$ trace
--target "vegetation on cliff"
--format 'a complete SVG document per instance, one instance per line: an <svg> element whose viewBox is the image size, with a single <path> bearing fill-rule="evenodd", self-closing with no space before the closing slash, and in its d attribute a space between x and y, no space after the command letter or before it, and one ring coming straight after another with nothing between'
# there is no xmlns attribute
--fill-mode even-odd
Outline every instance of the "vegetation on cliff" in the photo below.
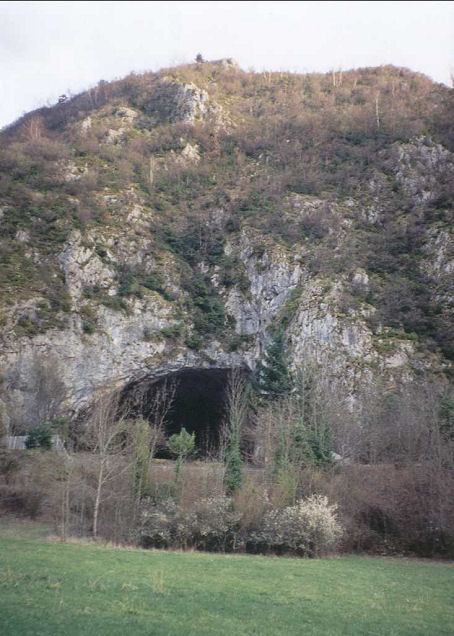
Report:
<svg viewBox="0 0 454 636"><path fill-rule="evenodd" d="M387 66L327 74L253 73L231 65L201 62L99 85L62 103L30 113L2 132L0 158L1 260L0 286L2 305L33 299L32 306L22 307L11 317L9 310L3 313L4 328L30 337L50 327L63 328L72 310L58 256L72 229L78 229L89 245L96 238L96 254L115 271L115 283L108 289L96 284L87 288L80 311L88 334L96 330L98 304L126 312L132 298L152 292L174 305L175 316L184 316L185 329L180 332L188 347L197 348L214 336L236 345L231 323L220 292L236 284L247 295L248 279L235 253L226 254L226 241L234 243L245 228L255 236L258 251L265 241L303 250L304 265L313 276L343 279L343 310L369 307L370 326L374 331L385 325L403 338L416 339L424 349L439 349L448 359L454 356L451 324L452 306L449 243L453 190L452 90L408 70ZM131 251L137 238L146 244L150 262L132 266L131 255L115 248L115 235L128 231ZM168 282L171 276L183 292L180 297ZM447 254L436 254L443 241L448 241ZM368 276L360 280L355 274L359 269ZM136 205L140 216L128 216Z"/></svg>

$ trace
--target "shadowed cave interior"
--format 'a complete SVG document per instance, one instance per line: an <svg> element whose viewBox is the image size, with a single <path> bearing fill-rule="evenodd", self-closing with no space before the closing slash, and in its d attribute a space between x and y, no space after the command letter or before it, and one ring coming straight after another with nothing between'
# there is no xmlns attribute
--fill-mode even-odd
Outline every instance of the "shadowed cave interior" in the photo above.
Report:
<svg viewBox="0 0 454 636"><path fill-rule="evenodd" d="M219 443L221 426L226 415L226 391L232 369L228 368L221 368L199 369L190 368L181 370L165 376L147 385L142 385L142 397L140 411L136 413L147 419L152 419L157 397L163 393L171 393L174 389L174 395L171 407L167 414L165 428L166 437L180 432L183 427L190 433L195 432L197 453L197 457L204 457L217 450ZM156 455L159 458L169 458L170 454L166 448L160 447ZM246 370L240 370L246 375Z"/></svg>

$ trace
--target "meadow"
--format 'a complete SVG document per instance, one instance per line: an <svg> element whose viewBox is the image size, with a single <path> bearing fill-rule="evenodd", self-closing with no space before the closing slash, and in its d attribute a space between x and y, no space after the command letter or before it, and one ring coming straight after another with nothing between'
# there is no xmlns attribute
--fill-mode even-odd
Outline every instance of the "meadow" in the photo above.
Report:
<svg viewBox="0 0 454 636"><path fill-rule="evenodd" d="M48 529L40 524L4 523L0 524L0 634L7 636L140 635L166 636L231 634L236 635L360 635L452 634L454 622L454 566L448 563L420 560L348 556L326 559L306 559L132 549L85 541L60 542L48 536Z"/></svg>

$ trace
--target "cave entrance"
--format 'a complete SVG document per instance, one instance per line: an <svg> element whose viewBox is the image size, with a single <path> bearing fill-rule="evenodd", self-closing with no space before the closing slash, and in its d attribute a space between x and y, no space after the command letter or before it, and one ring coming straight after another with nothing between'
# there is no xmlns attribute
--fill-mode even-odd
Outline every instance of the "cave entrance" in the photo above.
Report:
<svg viewBox="0 0 454 636"><path fill-rule="evenodd" d="M227 368L215 368L205 369L187 368L164 376L146 387L141 404L141 415L151 421L157 400L162 400L162 395L173 395L170 407L167 411L165 419L165 433L167 437L180 432L183 427L190 433L195 432L197 453L199 457L205 457L216 451L219 447L221 428L227 414L226 398L230 375L233 369ZM166 458L170 457L168 450L162 445L156 454L157 458ZM240 372L246 376L247 372L242 368Z"/></svg>

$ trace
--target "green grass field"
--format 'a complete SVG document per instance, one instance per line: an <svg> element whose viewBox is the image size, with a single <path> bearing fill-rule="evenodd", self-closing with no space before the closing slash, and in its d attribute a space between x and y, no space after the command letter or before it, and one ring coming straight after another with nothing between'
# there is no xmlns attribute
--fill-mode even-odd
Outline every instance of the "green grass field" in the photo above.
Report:
<svg viewBox="0 0 454 636"><path fill-rule="evenodd" d="M63 543L47 540L42 526L0 526L0 635L5 636L55 636L216 635L348 635L454 634L454 565L410 560L349 557L315 560L220 555L120 549L80 543Z"/></svg>

